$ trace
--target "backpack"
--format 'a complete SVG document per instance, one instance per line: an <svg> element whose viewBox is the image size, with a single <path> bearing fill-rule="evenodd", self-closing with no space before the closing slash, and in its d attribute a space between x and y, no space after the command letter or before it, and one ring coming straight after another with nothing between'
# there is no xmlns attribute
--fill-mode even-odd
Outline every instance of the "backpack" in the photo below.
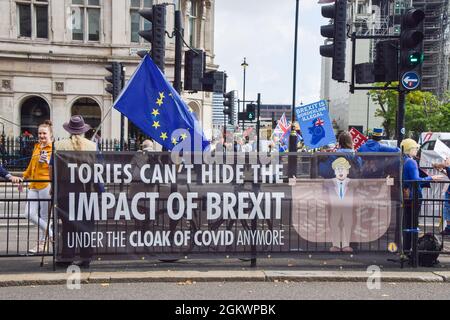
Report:
<svg viewBox="0 0 450 320"><path fill-rule="evenodd" d="M427 267L431 267L439 263L437 259L439 255L443 248L443 245L440 239L431 233L427 233L418 239L418 245L417 247L419 251L430 251L428 252L419 252L419 257L418 262L420 266Z"/></svg>

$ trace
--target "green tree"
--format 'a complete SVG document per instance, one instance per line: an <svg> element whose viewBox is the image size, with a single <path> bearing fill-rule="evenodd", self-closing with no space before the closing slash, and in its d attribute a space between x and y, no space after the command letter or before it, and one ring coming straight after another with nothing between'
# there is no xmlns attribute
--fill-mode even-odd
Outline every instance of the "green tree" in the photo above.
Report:
<svg viewBox="0 0 450 320"><path fill-rule="evenodd" d="M441 102L436 96L429 92L419 91L412 91L407 94L406 99L405 122L406 136L418 139L421 132L433 131L438 132L450 131L450 99L445 99ZM376 116L383 118L383 126L387 137L391 138L395 135L396 121L396 116L398 105L398 92L394 90L370 90L371 99L378 104L378 108L375 113Z"/></svg>
<svg viewBox="0 0 450 320"><path fill-rule="evenodd" d="M375 112L375 116L383 118L382 126L383 126L386 136L386 137L391 138L395 134L396 114L398 97L398 93L393 90L373 90L369 92L373 102L377 103L378 107ZM377 86L381 86L383 84L374 84Z"/></svg>

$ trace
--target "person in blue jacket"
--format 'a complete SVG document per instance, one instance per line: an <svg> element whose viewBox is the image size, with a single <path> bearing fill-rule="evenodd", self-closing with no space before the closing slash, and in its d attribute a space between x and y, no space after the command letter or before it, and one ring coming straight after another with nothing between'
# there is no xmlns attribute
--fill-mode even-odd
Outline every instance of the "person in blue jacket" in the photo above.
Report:
<svg viewBox="0 0 450 320"><path fill-rule="evenodd" d="M377 156L373 155L369 156L363 156L364 164L362 171L362 176L366 178L385 178L390 175L398 176L398 172L400 171L400 157L386 156ZM379 142L383 139L383 129L379 128L374 128L370 139L358 149L358 153L365 153L369 152L374 153L400 153L400 148L396 147L392 147Z"/></svg>
<svg viewBox="0 0 450 320"><path fill-rule="evenodd" d="M406 139L401 142L401 146L403 153L403 158L404 162L403 169L403 188L404 208L403 227L404 233L403 250L410 250L411 246L411 229L413 225L413 218L417 220L417 217L413 217L413 210L415 209L417 214L419 214L421 209L422 189L425 185L431 181L443 180L443 175L437 175L424 177L420 177L419 168L416 160L414 159L417 155L419 148L417 142L412 139ZM417 192L418 201L414 201L414 191ZM413 190L415 186L417 189Z"/></svg>
<svg viewBox="0 0 450 320"><path fill-rule="evenodd" d="M0 177L4 178L14 183L20 183L22 180L22 178L15 176L14 176L7 171L4 167L0 165Z"/></svg>
<svg viewBox="0 0 450 320"><path fill-rule="evenodd" d="M383 129L381 128L374 128L370 139L358 149L358 152L400 152L400 148L396 147L392 147L384 144L379 143L383 138Z"/></svg>
<svg viewBox="0 0 450 320"><path fill-rule="evenodd" d="M445 193L443 211L443 218L446 222L446 226L442 234L445 235L450 235L450 186L449 186ZM448 157L443 163L435 164L433 166L434 168L442 171L446 173L446 174L450 179L450 157Z"/></svg>

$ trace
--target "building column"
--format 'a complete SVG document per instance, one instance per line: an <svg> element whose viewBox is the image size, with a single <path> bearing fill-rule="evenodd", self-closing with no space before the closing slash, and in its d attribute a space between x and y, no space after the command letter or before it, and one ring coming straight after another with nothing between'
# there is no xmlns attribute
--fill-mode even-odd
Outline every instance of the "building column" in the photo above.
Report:
<svg viewBox="0 0 450 320"><path fill-rule="evenodd" d="M14 105L14 96L11 94L4 94L6 95L0 94L0 115L3 119L0 119L0 123L4 124L1 126L0 124L0 133L1 135L4 125L5 136L16 136L20 129L16 126L4 120L6 119L11 121L11 111L13 115L17 114L17 110L15 110ZM20 115L20 109L19 112Z"/></svg>
<svg viewBox="0 0 450 320"><path fill-rule="evenodd" d="M70 135L64 130L63 125L65 122L69 121L70 115L70 105L66 95L54 95L52 98L52 104L50 107L51 120L53 124L53 133L55 138L64 138ZM68 105L68 107L65 106Z"/></svg>

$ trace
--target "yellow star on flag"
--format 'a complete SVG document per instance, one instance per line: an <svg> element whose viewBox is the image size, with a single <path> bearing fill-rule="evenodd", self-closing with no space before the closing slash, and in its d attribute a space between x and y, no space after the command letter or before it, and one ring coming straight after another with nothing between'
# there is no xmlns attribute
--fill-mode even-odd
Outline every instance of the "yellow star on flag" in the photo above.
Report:
<svg viewBox="0 0 450 320"><path fill-rule="evenodd" d="M152 126L155 127L156 130L159 126L160 127L159 121L154 121Z"/></svg>
<svg viewBox="0 0 450 320"><path fill-rule="evenodd" d="M172 142L175 146L177 143L177 139L176 138L172 138Z"/></svg>
<svg viewBox="0 0 450 320"><path fill-rule="evenodd" d="M156 105L157 103L159 107L160 106L163 104L163 100L164 99L160 98L158 100L157 98Z"/></svg>
<svg viewBox="0 0 450 320"><path fill-rule="evenodd" d="M159 93L160 99L164 99L165 97L163 92L161 92Z"/></svg>
<svg viewBox="0 0 450 320"><path fill-rule="evenodd" d="M190 107L189 108L189 112L192 113L193 113L193 109Z"/></svg>
<svg viewBox="0 0 450 320"><path fill-rule="evenodd" d="M182 134L181 135L182 140L185 140L187 138L187 134L184 133Z"/></svg>
<svg viewBox="0 0 450 320"><path fill-rule="evenodd" d="M163 132L160 137L163 141L167 139L168 137L166 132Z"/></svg>
<svg viewBox="0 0 450 320"><path fill-rule="evenodd" d="M153 109L152 115L156 117L157 116L159 115L159 111L157 109Z"/></svg>

